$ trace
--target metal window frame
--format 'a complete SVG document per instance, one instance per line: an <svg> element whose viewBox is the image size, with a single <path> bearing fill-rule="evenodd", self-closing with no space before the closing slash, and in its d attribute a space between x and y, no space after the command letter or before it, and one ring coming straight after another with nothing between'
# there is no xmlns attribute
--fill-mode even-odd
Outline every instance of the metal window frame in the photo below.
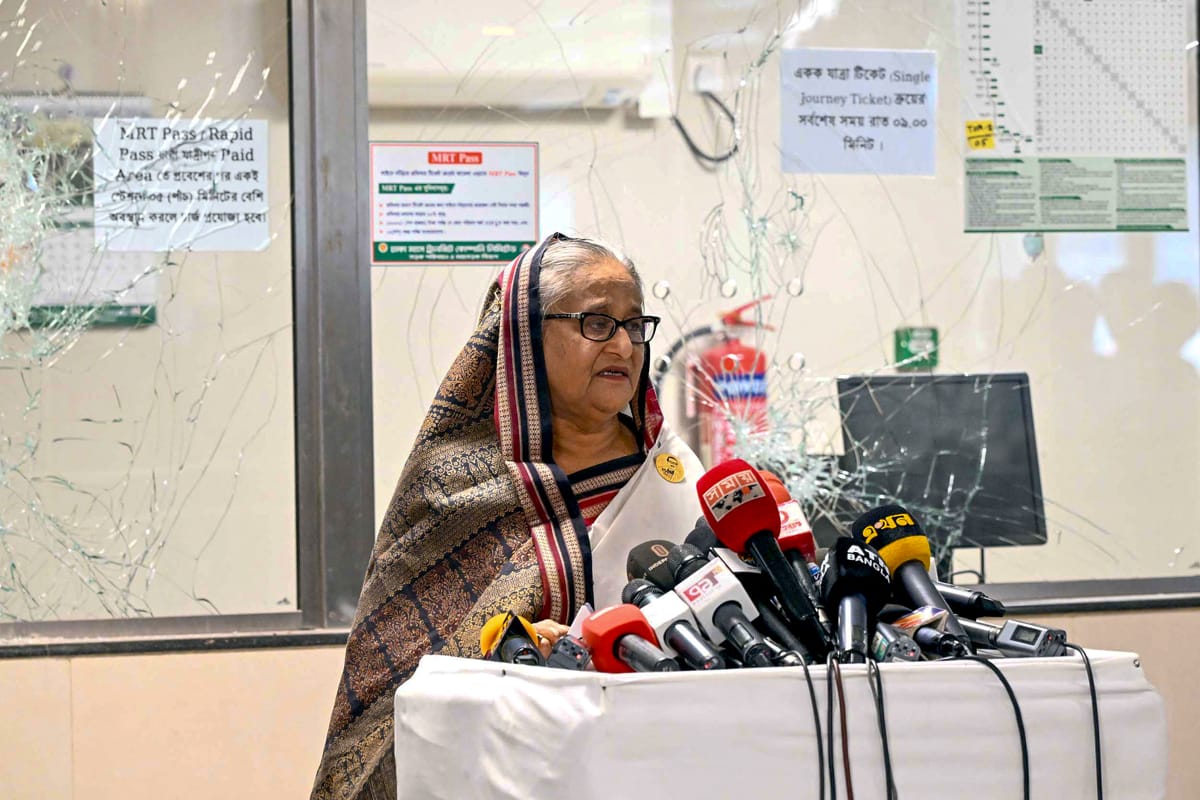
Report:
<svg viewBox="0 0 1200 800"><path fill-rule="evenodd" d="M0 658L43 655L65 649L81 653L99 652L97 639L119 645L125 652L162 651L165 637L172 637L170 649L217 648L341 642L353 618L362 580L374 540L373 451L370 266L368 256L368 170L365 0L289 0L288 19L291 137L297 575L299 610L277 613L0 623ZM246 636L253 632L273 632L271 636Z"/></svg>

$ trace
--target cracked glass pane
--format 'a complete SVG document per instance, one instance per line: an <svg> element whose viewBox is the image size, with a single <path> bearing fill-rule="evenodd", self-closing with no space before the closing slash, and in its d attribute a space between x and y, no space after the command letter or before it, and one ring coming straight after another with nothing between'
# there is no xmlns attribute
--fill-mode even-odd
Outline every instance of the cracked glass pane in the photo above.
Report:
<svg viewBox="0 0 1200 800"><path fill-rule="evenodd" d="M0 1L0 623L277 612L296 609L287 13L285 0L87 3L60 0Z"/></svg>
<svg viewBox="0 0 1200 800"><path fill-rule="evenodd" d="M373 142L441 144L537 143L539 236L555 230L608 240L634 258L647 282L647 311L665 317L652 351L665 411L707 459L739 454L780 474L826 543L866 508L899 499L935 536L940 565L963 583L1200 576L1200 541L1189 523L1200 513L1200 280L1197 210L1196 21L1189 3L1167 3L1166 39L1181 68L1142 98L1146 118L1110 113L1085 155L1127 156L1121 137L1167 131L1186 161L1187 232L967 232L964 166L974 147L990 147L964 115L971 53L952 0L792 1L548 0L540 3L449 0L434 7L368 0L370 136ZM800 48L932 51L936 69L929 175L837 174L815 154L806 169L785 171L783 53ZM425 265L411 261L373 268L377 513L381 518L422 416L498 268L488 264ZM1055 2L1027 0L1021 12L1093 59L1086 68L1039 71L1039 91L1071 92L1071 81L1113 80L1113 95L1132 90L1138 56L1097 19L1095 38ZM1043 109L1045 137L1066 140L1073 108ZM432 239L454 240L436 214L451 208L432 197L424 207ZM762 404L756 372L764 373L768 399ZM996 136L1013 136L1014 123L1000 123ZM1021 64L1001 66L1022 79Z"/></svg>

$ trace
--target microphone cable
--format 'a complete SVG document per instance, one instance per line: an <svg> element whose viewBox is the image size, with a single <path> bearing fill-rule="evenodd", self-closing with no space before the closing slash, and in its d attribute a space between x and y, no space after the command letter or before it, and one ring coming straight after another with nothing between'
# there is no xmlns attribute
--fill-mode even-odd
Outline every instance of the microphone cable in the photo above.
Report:
<svg viewBox="0 0 1200 800"><path fill-rule="evenodd" d="M884 702L884 694L881 671L878 662L871 658L867 662L869 683L875 703L877 719L882 749L887 793L887 800L895 800L896 792L890 754L890 748L887 730Z"/></svg>
<svg viewBox="0 0 1200 800"><path fill-rule="evenodd" d="M826 795L825 772L825 758L820 726L820 718L815 686L810 673L807 660L802 658L802 667L809 692L816 737L819 785L819 800L825 800ZM832 749L830 757L832 761Z"/></svg>
<svg viewBox="0 0 1200 800"><path fill-rule="evenodd" d="M1094 757L1097 800L1103 800L1103 785L1102 752L1100 726L1098 706L1098 696L1092 667L1088 656L1083 648L1067 642L1065 647L1078 653L1082 658L1088 681L1092 714L1094 741Z"/></svg>
<svg viewBox="0 0 1200 800"><path fill-rule="evenodd" d="M773 636L777 637L782 645L801 654L802 667L810 697L817 749L819 788L819 800L825 800L825 761L824 746L820 723L820 716L815 686L809 670L806 650L803 645L787 626L777 612L768 603L755 600L755 604L764 625ZM831 743L830 760L833 753Z"/></svg>
<svg viewBox="0 0 1200 800"><path fill-rule="evenodd" d="M986 658L972 654L960 654L944 660L971 661L981 664L993 672L1001 683L1007 693L1014 711L1021 752L1023 787L1023 800L1030 800L1030 776L1028 746L1024 723L1018 700L1010 683L999 668Z"/></svg>
<svg viewBox="0 0 1200 800"><path fill-rule="evenodd" d="M846 709L844 695L844 686L838 660L835 653L831 651L827 656L827 672L826 676L827 692L827 734L830 757L828 763L832 800L837 800L836 783L836 760L834 756L833 717L833 702L834 686L836 682L838 701L838 709L840 720L841 747L847 800L854 800L854 796L850 764Z"/></svg>

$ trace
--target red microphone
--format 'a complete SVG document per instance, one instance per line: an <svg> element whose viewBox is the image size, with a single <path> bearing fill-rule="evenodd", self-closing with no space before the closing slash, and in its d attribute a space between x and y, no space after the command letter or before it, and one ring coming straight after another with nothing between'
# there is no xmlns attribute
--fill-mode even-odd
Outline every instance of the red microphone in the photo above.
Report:
<svg viewBox="0 0 1200 800"><path fill-rule="evenodd" d="M763 477L776 502L780 516L780 532L777 539L784 554L797 553L808 563L816 563L816 546L812 528L798 502L793 499L781 480L769 471L761 470L760 473ZM797 561L793 560L794 567Z"/></svg>
<svg viewBox="0 0 1200 800"><path fill-rule="evenodd" d="M832 631L817 587L808 563L815 561L816 554L815 541L812 530L798 502L793 499L784 485L773 473L764 470L760 472L772 494L779 510L781 527L777 540L781 549L795 571L802 587L816 609L823 626Z"/></svg>
<svg viewBox="0 0 1200 800"><path fill-rule="evenodd" d="M675 671L679 670L679 665L657 646L658 641L654 631L638 607L632 604L623 604L606 608L594 613L585 620L582 627L582 637L592 653L592 662L599 672L613 673Z"/></svg>
<svg viewBox="0 0 1200 800"><path fill-rule="evenodd" d="M761 569L772 579L785 614L795 626L798 637L814 659L822 659L833 645L830 633L821 622L816 609L791 564L784 555L776 538L780 532L779 508L764 478L753 466L741 459L733 459L718 465L699 478L697 490L705 518L722 544L740 554L749 553Z"/></svg>

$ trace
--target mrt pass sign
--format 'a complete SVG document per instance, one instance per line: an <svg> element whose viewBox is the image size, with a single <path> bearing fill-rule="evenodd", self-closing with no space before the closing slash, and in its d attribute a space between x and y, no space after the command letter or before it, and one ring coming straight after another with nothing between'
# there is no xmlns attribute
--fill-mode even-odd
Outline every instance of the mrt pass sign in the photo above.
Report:
<svg viewBox="0 0 1200 800"><path fill-rule="evenodd" d="M757 479L752 470L743 470L722 479L703 493L703 502L711 512L714 519L718 521L745 502L765 496L765 489Z"/></svg>
<svg viewBox="0 0 1200 800"><path fill-rule="evenodd" d="M370 146L372 241L372 265L475 264L505 264L535 245L539 239L538 152L537 143L511 142L372 142Z"/></svg>

